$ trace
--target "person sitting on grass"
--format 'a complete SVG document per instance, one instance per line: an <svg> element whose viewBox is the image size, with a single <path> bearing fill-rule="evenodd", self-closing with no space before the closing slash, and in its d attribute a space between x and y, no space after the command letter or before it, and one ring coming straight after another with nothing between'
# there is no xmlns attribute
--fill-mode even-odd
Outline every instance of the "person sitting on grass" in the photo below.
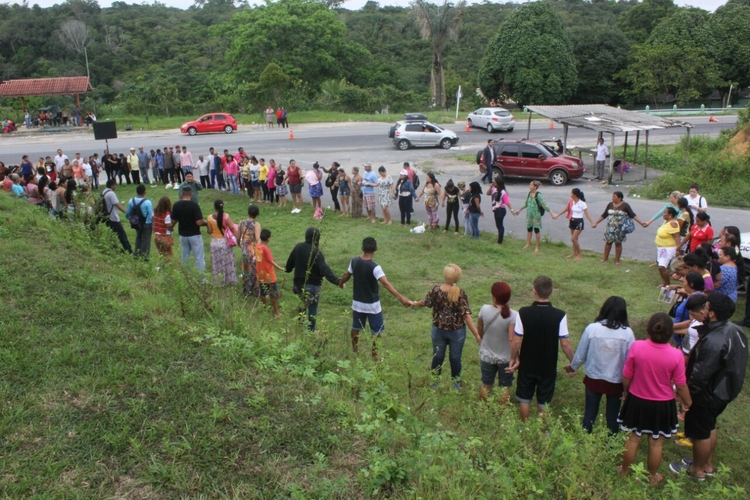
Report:
<svg viewBox="0 0 750 500"><path fill-rule="evenodd" d="M656 313L650 319L647 326L648 339L635 341L628 352L623 371L624 403L618 418L622 430L630 432L618 471L623 476L628 475L636 457L641 438L645 434L650 435L647 465L650 476L650 486L657 486L664 478L658 471L662 458L663 439L670 439L677 431L678 423L674 387L685 411L689 409L692 403L691 395L686 385L685 366L684 358L680 350L672 348L669 343L673 333L672 318L665 313Z"/></svg>
<svg viewBox="0 0 750 500"><path fill-rule="evenodd" d="M268 246L271 236L271 231L264 228L260 234L260 242L255 246L256 256L256 268L258 279L260 283L261 297L262 302L267 306L267 298L270 298L271 303L274 313L274 319L281 316L278 303L279 295L279 291L276 274L274 268L284 271L285 269L275 262L271 251Z"/></svg>

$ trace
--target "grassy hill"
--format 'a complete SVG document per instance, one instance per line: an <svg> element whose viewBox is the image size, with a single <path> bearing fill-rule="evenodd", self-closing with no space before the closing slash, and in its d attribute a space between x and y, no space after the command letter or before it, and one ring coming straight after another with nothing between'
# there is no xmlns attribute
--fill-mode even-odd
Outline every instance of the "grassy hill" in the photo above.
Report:
<svg viewBox="0 0 750 500"><path fill-rule="evenodd" d="M437 391L431 388L430 311L405 309L386 292L383 299L387 332L381 344L382 363L373 364L366 349L357 357L350 352L349 335L351 291L324 284L318 334L307 334L299 328L290 277L282 285L282 318L274 321L270 311L234 290L202 285L200 278L176 263L138 262L115 251L117 241L104 225L91 232L78 225L51 219L24 202L2 195L0 199L0 250L5 260L0 280L0 474L0 495L6 498L460 498L662 498L666 496L746 498L750 451L745 423L750 403L747 389L721 418L717 460L727 466L717 478L699 486L676 478L652 492L643 481L619 479L615 471L623 446L623 436L608 440L601 421L593 436L580 431L584 392L580 378L560 377L545 435L537 418L521 426L515 405L482 404L477 401L479 373L476 344L469 337L464 352L464 390L450 391L446 372ZM627 298L632 325L640 338L648 315L665 307L656 301L657 272L639 261L601 267L593 254L576 263L562 259L568 249L561 244L545 243L539 256L526 252L515 239L498 248L490 234L477 241L448 234L413 235L400 228L329 216L319 223L322 248L331 267L340 275L366 235L377 237L380 248L375 257L398 290L416 301L441 279L443 265L452 261L464 268L463 282L474 313L490 299L490 283L504 279L514 288L513 308L531 303L531 283L536 274L549 274L555 281L554 305L567 310L575 340L609 294ZM273 232L270 247L281 264L312 222L310 209L296 216L263 205L259 222ZM228 212L238 221L246 213L247 199L223 194ZM671 443L665 445L665 462L686 453ZM206 214L217 193L203 191L200 198ZM134 188L117 189L121 200L128 200ZM155 199L164 192L151 188L146 195Z"/></svg>

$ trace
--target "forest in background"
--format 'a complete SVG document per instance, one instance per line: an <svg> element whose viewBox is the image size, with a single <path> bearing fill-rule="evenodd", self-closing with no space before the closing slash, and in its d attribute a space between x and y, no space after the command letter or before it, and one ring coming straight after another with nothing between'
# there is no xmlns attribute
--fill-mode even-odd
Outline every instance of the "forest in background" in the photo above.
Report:
<svg viewBox="0 0 750 500"><path fill-rule="evenodd" d="M7 79L87 75L87 62L94 90L83 96L82 108L95 110L106 105L131 114L186 114L210 111L257 112L270 103L298 111L311 109L374 113L387 108L393 112L455 106L456 92L461 84L466 106L478 106L490 98L522 104L596 103L669 105L705 101L718 91L724 99L730 85L745 89L750 83L750 0L730 0L713 14L701 9L677 7L671 0L547 0L530 3L432 4L417 0L409 7L382 6L372 1L355 12L335 1L281 0L254 7L227 0L200 0L185 10L154 4L115 3L102 9L96 0L71 0L49 7L0 4L0 77ZM48 104L71 105L72 96L27 99L29 108ZM0 101L3 112L21 110L17 98Z"/></svg>

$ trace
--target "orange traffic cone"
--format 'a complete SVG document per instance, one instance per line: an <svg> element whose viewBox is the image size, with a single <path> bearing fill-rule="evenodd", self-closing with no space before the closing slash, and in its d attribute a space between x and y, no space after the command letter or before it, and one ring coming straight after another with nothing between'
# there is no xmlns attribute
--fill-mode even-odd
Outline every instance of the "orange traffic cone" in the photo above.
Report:
<svg viewBox="0 0 750 500"><path fill-rule="evenodd" d="M290 128L289 137L290 141L291 140L295 139L295 137L293 133L293 129Z"/></svg>
<svg viewBox="0 0 750 500"><path fill-rule="evenodd" d="M552 120L550 120L549 127L547 128L552 129L554 129L555 128L554 123L554 121Z"/></svg>
<svg viewBox="0 0 750 500"><path fill-rule="evenodd" d="M470 132L471 130L471 129L468 118L465 123L465 132Z"/></svg>
<svg viewBox="0 0 750 500"><path fill-rule="evenodd" d="M710 116L708 121L711 122L717 122L718 124L719 120L713 116Z"/></svg>

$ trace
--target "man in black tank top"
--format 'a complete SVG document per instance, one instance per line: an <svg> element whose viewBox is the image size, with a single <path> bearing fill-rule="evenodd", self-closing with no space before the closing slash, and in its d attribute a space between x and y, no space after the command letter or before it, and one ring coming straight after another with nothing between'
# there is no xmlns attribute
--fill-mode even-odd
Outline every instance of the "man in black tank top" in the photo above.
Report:
<svg viewBox="0 0 750 500"><path fill-rule="evenodd" d="M353 320L351 334L353 351L358 354L358 342L359 332L365 329L366 325L369 321L372 337L372 358L377 362L377 338L384 330L381 306L379 296L379 283L383 285L390 293L399 299L404 306L408 307L411 301L399 293L387 279L384 272L379 264L373 260L374 254L377 249L376 239L368 237L363 240L362 247L363 255L352 259L347 270L343 275L340 283L342 287L352 276L354 277L352 311Z"/></svg>
<svg viewBox="0 0 750 500"><path fill-rule="evenodd" d="M553 289L552 280L545 276L538 276L533 283L535 301L532 305L519 309L512 346L510 370L519 369L516 396L520 404L521 419L525 421L529 417L531 401L536 393L538 410L541 415L554 394L557 373L558 351L558 341L569 361L573 359L574 353L569 337L566 312L552 306L549 299Z"/></svg>

